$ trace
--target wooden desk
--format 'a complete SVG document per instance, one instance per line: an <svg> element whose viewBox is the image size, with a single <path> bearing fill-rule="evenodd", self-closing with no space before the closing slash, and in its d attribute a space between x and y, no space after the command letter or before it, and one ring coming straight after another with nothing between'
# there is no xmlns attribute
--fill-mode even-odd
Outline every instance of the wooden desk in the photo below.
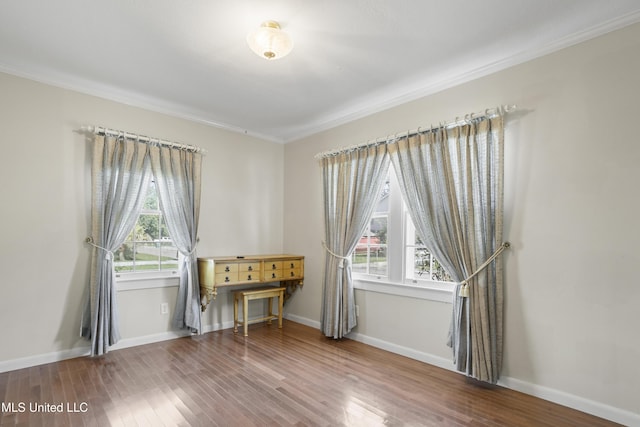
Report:
<svg viewBox="0 0 640 427"><path fill-rule="evenodd" d="M273 319L278 319L278 328L282 329L282 319L285 287L266 287L264 288L254 288L234 291L234 333L238 333L238 325L243 325L244 332L244 336L248 336L248 324L266 321L270 324ZM250 300L264 299L268 298L268 315L264 317L256 319L248 320L248 304ZM278 308L278 312L277 316L272 313L273 297L279 297ZM243 316L241 323L238 318L238 304L241 299L243 302Z"/></svg>
<svg viewBox="0 0 640 427"><path fill-rule="evenodd" d="M203 312L210 302L217 297L217 287L253 284L259 284L280 282L281 286L286 288L283 299L286 300L298 287L303 285L304 273L304 257L299 255L278 254L274 255L255 255L239 257L198 257L198 271L200 284L201 304Z"/></svg>

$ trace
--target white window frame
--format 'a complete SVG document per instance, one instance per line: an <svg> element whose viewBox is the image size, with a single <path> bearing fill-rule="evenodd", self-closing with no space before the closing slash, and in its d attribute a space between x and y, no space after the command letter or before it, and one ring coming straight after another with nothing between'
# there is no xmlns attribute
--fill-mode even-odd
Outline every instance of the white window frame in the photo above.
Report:
<svg viewBox="0 0 640 427"><path fill-rule="evenodd" d="M159 288L179 285L179 275L178 268L172 269L148 271L127 271L115 272L116 282L118 291L127 290ZM139 215L150 214L160 214L163 218L164 215L159 208L157 209L143 209ZM139 218L139 216L136 220L136 224Z"/></svg>
<svg viewBox="0 0 640 427"><path fill-rule="evenodd" d="M390 178L389 211L387 222L387 276L373 275L353 272L354 288L369 291L421 299L451 303L455 283L420 279L406 278L406 265L414 260L408 260L406 246L407 236L413 225L409 223L408 216L394 170L391 164L389 172Z"/></svg>

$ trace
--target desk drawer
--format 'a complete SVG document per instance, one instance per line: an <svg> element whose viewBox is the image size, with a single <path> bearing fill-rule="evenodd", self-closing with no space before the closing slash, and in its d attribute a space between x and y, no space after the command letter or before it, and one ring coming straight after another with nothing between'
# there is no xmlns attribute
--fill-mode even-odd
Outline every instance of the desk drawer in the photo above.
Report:
<svg viewBox="0 0 640 427"><path fill-rule="evenodd" d="M216 275L224 273L236 273L239 271L237 263L233 263L219 264L215 263L215 271Z"/></svg>
<svg viewBox="0 0 640 427"><path fill-rule="evenodd" d="M265 265L264 266L265 270L265 274L268 272L275 270L282 270L283 268L283 261L265 261Z"/></svg>
<svg viewBox="0 0 640 427"><path fill-rule="evenodd" d="M260 269L260 264L259 262L255 262L251 263L247 262L248 263L239 263L238 265L240 273L245 272L250 272L259 273Z"/></svg>
<svg viewBox="0 0 640 427"><path fill-rule="evenodd" d="M291 279L300 278L301 276L301 272L300 268L293 268L291 269L285 269L284 272L283 276L285 280L287 279Z"/></svg>
<svg viewBox="0 0 640 427"><path fill-rule="evenodd" d="M278 281L282 279L284 275L283 274L283 270L279 269L280 270L268 270L264 272L264 280L265 282L272 281Z"/></svg>
<svg viewBox="0 0 640 427"><path fill-rule="evenodd" d="M299 271L300 271L301 265L301 260L286 260L288 261L283 261L284 267L284 269L295 269Z"/></svg>
<svg viewBox="0 0 640 427"><path fill-rule="evenodd" d="M237 271L235 272L224 272L215 274L215 284L218 285L228 284L231 283L238 282L238 273Z"/></svg>
<svg viewBox="0 0 640 427"><path fill-rule="evenodd" d="M261 280L260 275L260 271L259 270L257 271L242 271L238 273L238 278L240 282L260 282Z"/></svg>

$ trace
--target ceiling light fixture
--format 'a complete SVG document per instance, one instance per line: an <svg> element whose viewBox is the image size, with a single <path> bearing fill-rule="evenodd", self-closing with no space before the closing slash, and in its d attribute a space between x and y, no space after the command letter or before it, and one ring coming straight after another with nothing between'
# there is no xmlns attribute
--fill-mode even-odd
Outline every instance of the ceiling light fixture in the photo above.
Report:
<svg viewBox="0 0 640 427"><path fill-rule="evenodd" d="M273 60L281 58L290 53L293 47L293 42L287 33L281 30L280 25L274 21L264 21L258 29L250 33L247 37L247 42L250 48L259 56L269 60Z"/></svg>

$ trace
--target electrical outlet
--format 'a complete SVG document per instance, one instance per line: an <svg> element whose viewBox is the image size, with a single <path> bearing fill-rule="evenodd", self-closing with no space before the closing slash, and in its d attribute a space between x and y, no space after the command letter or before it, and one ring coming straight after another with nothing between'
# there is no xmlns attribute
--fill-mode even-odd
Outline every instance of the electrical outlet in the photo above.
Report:
<svg viewBox="0 0 640 427"><path fill-rule="evenodd" d="M164 315L169 313L169 308L168 303L164 302L166 303L161 303L161 314L163 314Z"/></svg>

